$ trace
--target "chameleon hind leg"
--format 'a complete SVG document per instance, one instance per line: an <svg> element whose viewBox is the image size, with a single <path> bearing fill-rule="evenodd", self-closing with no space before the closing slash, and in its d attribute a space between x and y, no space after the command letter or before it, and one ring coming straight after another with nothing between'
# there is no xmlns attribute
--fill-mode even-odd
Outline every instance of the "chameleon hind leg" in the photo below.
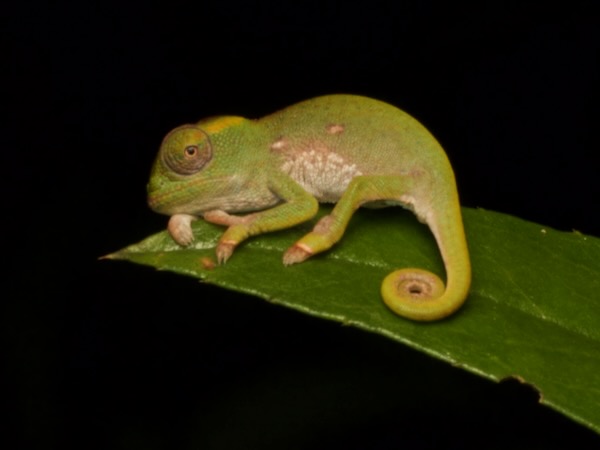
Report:
<svg viewBox="0 0 600 450"><path fill-rule="evenodd" d="M418 218L427 223L435 237L445 265L447 285L436 274L417 268L407 268L395 270L384 279L381 288L381 295L386 306L398 315L417 321L430 321L442 319L450 315L462 305L467 297L471 278L471 271L458 198L455 192L446 197L442 196L434 200L439 204L431 205L419 198L412 198L413 185L416 180L409 176L361 176L352 180L344 194L330 214L322 218L312 231L295 243L284 255L284 264L291 264L303 261L314 254L327 250L341 238L354 211L362 204L378 200L396 200L416 209L420 213Z"/></svg>
<svg viewBox="0 0 600 450"><path fill-rule="evenodd" d="M340 240L354 212L363 204L379 200L395 200L400 201L401 196L408 192L414 180L410 177L392 176L358 176L351 181L344 193L330 214L321 218L312 231L304 236L285 252L283 259L284 265L290 265L304 261L313 255L327 250Z"/></svg>

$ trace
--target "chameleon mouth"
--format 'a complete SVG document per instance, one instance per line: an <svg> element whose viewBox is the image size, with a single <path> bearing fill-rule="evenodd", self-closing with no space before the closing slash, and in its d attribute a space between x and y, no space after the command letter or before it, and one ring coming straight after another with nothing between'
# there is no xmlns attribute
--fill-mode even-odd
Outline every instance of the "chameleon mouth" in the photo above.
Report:
<svg viewBox="0 0 600 450"><path fill-rule="evenodd" d="M154 211L158 213L163 213L161 206L163 203L161 200L162 196L156 193L149 193L147 197L147 203L150 208Z"/></svg>
<svg viewBox="0 0 600 450"><path fill-rule="evenodd" d="M158 212L157 209L160 203L158 200L156 195L152 194L148 194L147 199L147 203L149 207L153 210Z"/></svg>
<svg viewBox="0 0 600 450"><path fill-rule="evenodd" d="M148 206L155 212L166 215L181 214L197 214L200 209L196 203L188 198L187 188L183 185L177 186L169 186L169 189L153 187L149 184L148 186L147 201Z"/></svg>
<svg viewBox="0 0 600 450"><path fill-rule="evenodd" d="M161 189L155 185L153 186L151 182L147 186L147 203L150 208L157 213L166 214L165 205L169 203L169 193Z"/></svg>
<svg viewBox="0 0 600 450"><path fill-rule="evenodd" d="M163 214L172 214L169 210L181 195L182 191L185 191L185 186L179 183L166 183L160 180L152 180L146 185L147 197L147 204L155 212Z"/></svg>

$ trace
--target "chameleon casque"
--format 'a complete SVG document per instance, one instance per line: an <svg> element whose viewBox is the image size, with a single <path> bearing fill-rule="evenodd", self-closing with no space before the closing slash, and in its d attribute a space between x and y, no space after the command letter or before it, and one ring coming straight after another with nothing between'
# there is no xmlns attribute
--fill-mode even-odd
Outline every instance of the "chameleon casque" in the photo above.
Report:
<svg viewBox="0 0 600 450"><path fill-rule="evenodd" d="M188 247L193 241L191 222L201 217L206 221L227 226L216 248L218 263L226 263L239 243L251 236L291 227L310 219L317 213L319 203L336 203L331 213L320 220L312 230L288 249L282 257L285 265L298 263L333 246L342 236L355 210L362 206L400 205L414 212L419 220L428 225L435 238L445 265L446 285L434 273L414 268L399 269L389 274L382 283L381 294L386 305L397 314L418 321L438 320L455 312L464 302L468 294L471 278L470 262L454 175L444 150L432 135L414 118L394 106L369 98L350 95L328 95L301 102L256 121L234 116L213 117L176 128L164 138L152 170L148 187L148 203L154 211L170 216L168 232L179 245Z"/></svg>

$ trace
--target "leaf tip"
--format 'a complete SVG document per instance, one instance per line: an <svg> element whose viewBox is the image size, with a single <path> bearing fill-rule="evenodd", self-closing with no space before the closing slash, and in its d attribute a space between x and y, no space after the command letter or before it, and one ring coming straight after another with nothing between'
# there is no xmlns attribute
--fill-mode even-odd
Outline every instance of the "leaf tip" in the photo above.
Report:
<svg viewBox="0 0 600 450"><path fill-rule="evenodd" d="M98 256L98 260L115 260L122 259L122 255L121 257L120 252L117 251L117 252L112 253L100 256L99 258Z"/></svg>
<svg viewBox="0 0 600 450"><path fill-rule="evenodd" d="M98 260L129 260L130 251L129 253L125 247L124 249L118 250L114 252L100 256L99 255Z"/></svg>

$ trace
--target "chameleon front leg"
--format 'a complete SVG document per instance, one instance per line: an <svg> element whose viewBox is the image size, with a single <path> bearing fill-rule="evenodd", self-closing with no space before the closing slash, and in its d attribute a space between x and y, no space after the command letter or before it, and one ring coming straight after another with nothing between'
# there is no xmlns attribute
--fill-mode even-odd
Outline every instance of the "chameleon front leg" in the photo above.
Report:
<svg viewBox="0 0 600 450"><path fill-rule="evenodd" d="M193 242L194 238L191 226L191 223L197 219L197 217L189 214L176 214L171 216L168 223L167 230L175 242L184 247L188 246Z"/></svg>
<svg viewBox="0 0 600 450"><path fill-rule="evenodd" d="M416 204L420 201L410 196L411 188L417 180L409 176L360 176L352 181L330 215L323 217L312 231L295 243L284 255L284 264L291 264L303 261L314 254L327 250L341 238L352 215L357 208L367 202L379 200L397 200L401 202L413 202L409 205L419 212L419 219L426 221L435 237L444 261L448 282L446 287L438 276L425 270L414 268L399 269L389 274L382 283L381 294L386 305L393 311L401 316L420 321L429 321L438 320L451 314L463 304L468 294L471 276L469 259L457 195L455 191L447 192L430 204Z"/></svg>
<svg viewBox="0 0 600 450"><path fill-rule="evenodd" d="M204 213L204 219L210 222L222 225L228 225L227 229L220 238L216 250L218 263L224 263L228 260L239 243L251 236L273 231L289 228L312 218L318 211L318 201L292 180L280 178L272 181L269 188L283 202L274 207L242 216L230 215L223 211L217 210Z"/></svg>

